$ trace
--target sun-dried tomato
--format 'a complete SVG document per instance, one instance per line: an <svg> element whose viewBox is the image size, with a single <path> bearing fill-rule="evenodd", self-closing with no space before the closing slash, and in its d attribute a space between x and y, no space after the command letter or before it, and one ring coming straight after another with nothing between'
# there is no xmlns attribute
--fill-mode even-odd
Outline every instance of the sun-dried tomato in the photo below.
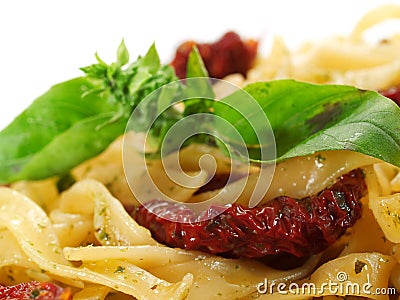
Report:
<svg viewBox="0 0 400 300"><path fill-rule="evenodd" d="M243 41L238 34L231 32L227 32L224 36L214 43L198 43L194 41L187 41L183 43L177 48L175 56L171 64L174 68L178 77L182 79L186 77L186 68L189 54L195 44L198 48L210 77L217 78L222 78L233 73L239 73L245 76L247 72L252 66L257 54L258 42L251 39Z"/></svg>
<svg viewBox="0 0 400 300"><path fill-rule="evenodd" d="M48 282L42 283L36 281L32 281L10 286L0 286L0 300L6 299L21 300L33 300L31 299L40 300L72 300L72 294L70 288L63 288L53 283Z"/></svg>
<svg viewBox="0 0 400 300"><path fill-rule="evenodd" d="M152 200L144 206L138 207L134 214L136 221L149 229L156 240L171 247L202 251L228 257L258 258L279 253L287 253L300 257L305 257L321 251L333 243L350 227L361 217L361 206L359 200L366 191L362 170L358 169L340 177L336 183L315 195L298 200L287 196L279 196L259 207L251 208L236 204L232 204L227 207L212 206L200 216L195 217L193 211L183 204L173 203L160 200ZM205 216L216 216L206 221ZM186 223L177 221L185 219Z"/></svg>
<svg viewBox="0 0 400 300"><path fill-rule="evenodd" d="M380 92L382 95L391 99L398 105L400 106L400 86L394 86L390 88L385 90L380 91Z"/></svg>

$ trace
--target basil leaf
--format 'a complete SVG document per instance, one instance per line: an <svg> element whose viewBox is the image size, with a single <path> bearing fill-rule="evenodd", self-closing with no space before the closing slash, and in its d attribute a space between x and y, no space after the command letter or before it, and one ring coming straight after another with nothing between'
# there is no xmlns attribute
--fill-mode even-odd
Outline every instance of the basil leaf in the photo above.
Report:
<svg viewBox="0 0 400 300"><path fill-rule="evenodd" d="M137 61L125 67L129 59L129 54L122 40L117 52L117 61L108 65L96 55L97 63L81 69L86 73L87 77L74 79L54 86L46 93L37 99L19 116L6 128L0 134L0 183L8 183L13 181L26 179L31 180L42 179L52 176L65 174L78 164L98 154L106 148L115 138L124 133L130 114L140 101L155 90L169 82L176 80L176 76L171 66L160 64L159 56L153 44L144 57L139 57Z"/></svg>
<svg viewBox="0 0 400 300"><path fill-rule="evenodd" d="M185 88L183 89L182 98L189 99L184 102L185 106L183 116L187 116L192 114L209 112L213 105L213 101L208 99L214 99L215 96L211 84L211 80L208 76L208 73L198 49L195 45L188 57L187 70L187 78L197 78L194 80L185 80ZM200 94L202 97L198 97Z"/></svg>
<svg viewBox="0 0 400 300"><path fill-rule="evenodd" d="M8 183L31 159L33 155L39 152L56 137L67 130L76 123L92 116L106 112L111 112L115 109L107 103L103 98L89 94L85 99L81 97L82 93L94 86L85 78L77 78L53 86L50 90L38 98L8 126L0 132L0 183Z"/></svg>
<svg viewBox="0 0 400 300"><path fill-rule="evenodd" d="M332 150L351 150L375 157L400 167L400 109L394 102L373 91L360 90L354 87L341 85L322 85L300 82L292 80L278 80L270 82L259 82L245 86L244 91L239 91L223 99L214 106L215 114L220 116L229 121L240 133L249 147L257 145L257 135L246 118L252 120L252 124L257 123L257 118L264 118L255 112L249 111L242 98L244 93L250 94L257 102L268 118L275 136L277 156L278 162L289 158L311 154L319 151ZM224 132L229 142L235 145L238 141L232 140L230 135ZM223 102L236 105L237 111L228 106ZM253 159L260 159L256 155Z"/></svg>
<svg viewBox="0 0 400 300"><path fill-rule="evenodd" d="M188 57L187 67L186 76L187 78L200 77L208 77L208 72L205 66L199 51L197 47L193 45L193 48L191 52Z"/></svg>
<svg viewBox="0 0 400 300"><path fill-rule="evenodd" d="M100 153L112 142L120 135L124 132L128 120L121 118L115 122L102 126L106 122L112 117L113 113L105 113L90 117L76 123L67 130L57 136L40 151L31 156L27 162L21 166L18 172L11 177L12 181L24 179L31 180L37 180L56 175L65 174L75 166Z"/></svg>
<svg viewBox="0 0 400 300"><path fill-rule="evenodd" d="M148 50L144 57L140 57L134 64L136 64L140 67L147 70L150 74L154 75L159 69L161 66L160 59L154 43L153 43L149 49Z"/></svg>
<svg viewBox="0 0 400 300"><path fill-rule="evenodd" d="M128 63L129 61L129 53L124 42L124 40L123 39L119 46L117 50L117 61L118 65L122 66Z"/></svg>

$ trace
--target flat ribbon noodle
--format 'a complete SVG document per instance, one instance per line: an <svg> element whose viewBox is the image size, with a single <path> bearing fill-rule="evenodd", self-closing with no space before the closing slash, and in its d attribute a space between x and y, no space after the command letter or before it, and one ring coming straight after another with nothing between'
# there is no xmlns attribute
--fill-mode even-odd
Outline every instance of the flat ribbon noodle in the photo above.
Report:
<svg viewBox="0 0 400 300"><path fill-rule="evenodd" d="M146 271L124 261L109 261L84 264L79 268L74 267L64 256L58 242L58 238L52 227L51 222L44 211L35 203L27 197L8 188L0 188L0 226L8 229L18 240L19 245L27 256L42 270L57 277L71 279L76 286L83 287L80 281L87 281L104 285L116 290L132 295L139 299L157 299L161 297L167 299L184 299L192 282L192 274L186 274L182 281L172 284L156 277ZM122 275L114 271L123 268L127 271Z"/></svg>

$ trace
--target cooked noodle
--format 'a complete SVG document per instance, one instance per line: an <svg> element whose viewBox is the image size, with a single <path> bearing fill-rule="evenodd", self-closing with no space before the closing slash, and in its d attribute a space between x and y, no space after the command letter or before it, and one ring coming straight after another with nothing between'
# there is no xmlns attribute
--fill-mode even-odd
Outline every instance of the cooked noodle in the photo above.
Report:
<svg viewBox="0 0 400 300"><path fill-rule="evenodd" d="M342 296L351 295L377 299L388 299L387 294L370 294L345 291L335 293L328 289L313 294L279 293L275 290L262 294L258 290L266 280L276 286L280 283L312 284L319 288L329 282L339 284L344 282L337 276L341 272L347 276L346 281L354 285L371 284L371 290L394 287L400 292L400 172L399 168L355 152L345 151L331 151L294 159L278 164L272 184L263 202L283 194L298 198L316 193L334 182L336 178L356 168L363 167L369 192L363 199L363 216L348 233L322 253L309 258L302 266L283 271L275 269L255 260L225 258L201 252L170 248L155 241L147 229L137 224L124 208L137 206L139 202L132 193L126 180L123 167L122 138L117 140L101 155L84 163L72 171L78 182L59 195L54 178L36 182L18 182L9 187L0 187L0 282L10 285L29 280L52 281L73 287L74 299L104 299L112 296L142 299L282 299L307 299L316 296L328 299L330 295ZM400 17L400 6L386 5L366 14L348 37L335 37L321 42L308 43L297 52L290 52L281 36L276 38L269 56L261 57L245 79L238 75L231 75L225 78L239 85L254 81L289 78L321 83L342 83L378 90L400 85L400 36L385 37L385 42L372 45L363 40L364 33L372 26L387 19ZM154 180L165 193L178 201L191 203L203 201L217 195L217 200L223 202L235 193L241 180L247 181L238 202L246 206L259 170L256 166L251 168L248 176L217 190L196 194L197 189L182 187L170 180L159 162L153 161L147 167ZM191 145L180 153L180 165L187 174L196 174L200 171L198 161L204 153L212 154L216 162L216 174L229 173L230 166L223 154L212 148L202 145ZM131 152L129 164L138 165L139 155L132 149L124 149ZM131 175L130 180L141 180L142 168L138 167ZM241 174L245 167L235 165L234 172ZM204 185L206 178L200 178L194 185ZM324 163L316 162L318 155L324 155ZM363 272L357 270L361 261Z"/></svg>

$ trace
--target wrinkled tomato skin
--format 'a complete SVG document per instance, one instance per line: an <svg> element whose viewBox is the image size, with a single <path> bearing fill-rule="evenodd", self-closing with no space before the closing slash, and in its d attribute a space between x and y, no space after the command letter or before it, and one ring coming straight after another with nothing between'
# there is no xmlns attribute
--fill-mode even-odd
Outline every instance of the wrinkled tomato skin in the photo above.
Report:
<svg viewBox="0 0 400 300"><path fill-rule="evenodd" d="M285 196L278 197L259 207L251 208L236 204L232 204L227 207L212 206L201 217L195 217L190 209L181 204L158 200L151 201L144 206L138 207L134 214L136 221L149 229L156 240L171 247L193 250L198 250L227 257L240 258L258 258L281 253L286 253L299 257L306 257L322 251L334 242L361 217L361 206L359 201L366 190L362 171L358 169L340 177L335 184L316 195L298 200ZM210 215L215 217L208 219L204 217ZM178 222L180 218L187 222Z"/></svg>
<svg viewBox="0 0 400 300"><path fill-rule="evenodd" d="M35 281L26 282L11 286L0 286L0 300L10 299L15 300L33 300L31 299L40 300L72 300L72 294L69 288L62 288L52 283L42 283Z"/></svg>
<svg viewBox="0 0 400 300"><path fill-rule="evenodd" d="M186 77L186 70L188 57L193 48L196 44L210 77L217 78L222 78L230 74L239 73L245 76L247 72L252 66L257 54L258 42L254 40L249 40L243 41L238 34L232 32L228 32L214 43L197 43L194 41L187 41L181 44L177 49L173 60L170 64L173 66L178 77L182 79Z"/></svg>
<svg viewBox="0 0 400 300"><path fill-rule="evenodd" d="M391 99L392 100L398 105L400 106L400 86L396 86L389 88L390 89L380 91L380 95L381 94L386 97Z"/></svg>

